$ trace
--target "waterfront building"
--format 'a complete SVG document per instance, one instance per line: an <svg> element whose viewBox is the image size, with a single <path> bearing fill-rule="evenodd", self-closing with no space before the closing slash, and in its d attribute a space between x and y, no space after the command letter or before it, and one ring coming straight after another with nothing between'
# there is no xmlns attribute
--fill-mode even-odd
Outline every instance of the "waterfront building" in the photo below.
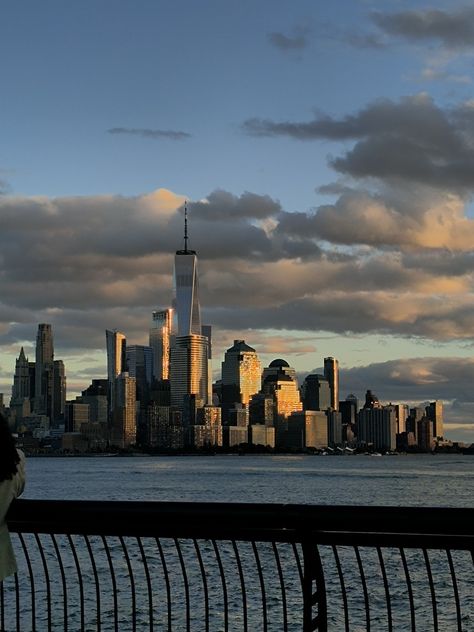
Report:
<svg viewBox="0 0 474 632"><path fill-rule="evenodd" d="M444 435L443 414L443 402L439 400L430 403L426 408L426 415L433 423L433 436L438 439L442 439Z"/></svg>
<svg viewBox="0 0 474 632"><path fill-rule="evenodd" d="M328 431L328 446L332 447L341 446L342 444L342 416L339 411L331 410L326 411Z"/></svg>
<svg viewBox="0 0 474 632"><path fill-rule="evenodd" d="M157 381L169 379L170 352L173 317L173 311L170 307L162 310L152 311L152 324L149 333L149 346L151 347L153 356L153 376Z"/></svg>
<svg viewBox="0 0 474 632"><path fill-rule="evenodd" d="M172 449L182 449L184 445L184 441L182 415L180 411L176 411L167 406L162 406L152 401L147 408L147 439L146 443L151 447L167 450Z"/></svg>
<svg viewBox="0 0 474 632"><path fill-rule="evenodd" d="M246 344L244 340L234 340L233 346L226 350L222 368L221 395L221 401L223 412L223 423L229 423L229 411L236 404L241 404L247 411L251 397L260 391L261 385L261 375L262 371L261 364L255 349Z"/></svg>
<svg viewBox="0 0 474 632"><path fill-rule="evenodd" d="M431 451L434 447L436 442L433 429L434 425L433 421L426 417L421 418L417 423L418 449L425 451Z"/></svg>
<svg viewBox="0 0 474 632"><path fill-rule="evenodd" d="M222 447L223 443L223 436L221 418L221 411L220 407L209 405L197 409L196 418L196 423L190 427L191 433L191 442L196 448L209 447Z"/></svg>
<svg viewBox="0 0 474 632"><path fill-rule="evenodd" d="M293 412L288 420L288 425L287 446L291 447L304 449L308 448L317 449L325 449L328 445L328 419L325 411L320 411L302 410L304 411Z"/></svg>
<svg viewBox="0 0 474 632"><path fill-rule="evenodd" d="M244 426L228 425L222 427L223 435L223 445L225 448L229 448L237 446L248 443L248 436L249 430L247 425Z"/></svg>
<svg viewBox="0 0 474 632"><path fill-rule="evenodd" d="M122 372L115 380L115 405L112 414L112 422L111 443L117 447L124 448L136 443L136 433L137 429L136 418L136 379L130 376L127 372Z"/></svg>
<svg viewBox="0 0 474 632"><path fill-rule="evenodd" d="M309 374L304 381L301 390L301 397L304 410L325 411L331 407L331 391L329 381L324 375L318 374Z"/></svg>
<svg viewBox="0 0 474 632"><path fill-rule="evenodd" d="M258 445L273 448L275 448L275 428L266 426L262 424L253 424L249 426L249 443L253 445Z"/></svg>
<svg viewBox="0 0 474 632"><path fill-rule="evenodd" d="M397 421L396 412L393 406L380 407L380 405L372 407L365 407L359 411L357 429L358 443L362 446L371 446L378 451L396 450L396 441Z"/></svg>
<svg viewBox="0 0 474 632"><path fill-rule="evenodd" d="M334 410L338 410L339 400L339 364L337 359L333 357L326 357L324 360L324 375L328 381L330 390L330 407Z"/></svg>

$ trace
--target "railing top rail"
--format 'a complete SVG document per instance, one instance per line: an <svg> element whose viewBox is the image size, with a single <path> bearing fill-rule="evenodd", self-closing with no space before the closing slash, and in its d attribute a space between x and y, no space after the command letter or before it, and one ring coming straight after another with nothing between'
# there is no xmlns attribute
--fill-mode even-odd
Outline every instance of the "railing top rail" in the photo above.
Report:
<svg viewBox="0 0 474 632"><path fill-rule="evenodd" d="M323 543L411 546L423 546L474 549L474 508L429 508L380 506L372 507L280 504L159 502L46 500L24 500L13 502L8 515L10 531L28 533L50 533L198 538L286 541L301 541L306 533L313 541Z"/></svg>

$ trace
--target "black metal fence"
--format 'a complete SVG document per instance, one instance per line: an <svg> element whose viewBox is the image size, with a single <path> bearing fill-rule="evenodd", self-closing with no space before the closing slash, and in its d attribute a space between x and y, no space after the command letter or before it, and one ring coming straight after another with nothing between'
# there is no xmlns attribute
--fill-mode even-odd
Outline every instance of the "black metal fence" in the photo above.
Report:
<svg viewBox="0 0 474 632"><path fill-rule="evenodd" d="M0 630L47 631L136 630L286 632L332 631L336 632L383 631L474 631L474 509L454 509L191 503L102 502L18 500L11 508L9 520L20 572L0 584Z"/></svg>

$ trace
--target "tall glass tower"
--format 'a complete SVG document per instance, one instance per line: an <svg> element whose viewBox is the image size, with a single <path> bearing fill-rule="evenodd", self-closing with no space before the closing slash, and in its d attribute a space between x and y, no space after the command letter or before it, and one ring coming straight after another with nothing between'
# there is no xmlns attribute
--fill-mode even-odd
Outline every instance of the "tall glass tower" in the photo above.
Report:
<svg viewBox="0 0 474 632"><path fill-rule="evenodd" d="M209 347L209 337L205 335L201 324L200 309L198 294L198 279L197 256L195 251L188 248L187 208L185 204L184 225L184 249L177 251L175 256L174 279L174 295L173 304L175 321L173 332L176 337L172 336L169 371L172 406L183 408L185 397L194 396L197 408L203 406L209 401L209 374L210 370Z"/></svg>
<svg viewBox="0 0 474 632"><path fill-rule="evenodd" d="M176 251L175 257L174 276L174 297L173 304L177 325L174 329L177 336L188 336L192 334L202 335L200 309L198 294L198 279L197 256L195 250L188 250L187 209L185 205L184 249Z"/></svg>

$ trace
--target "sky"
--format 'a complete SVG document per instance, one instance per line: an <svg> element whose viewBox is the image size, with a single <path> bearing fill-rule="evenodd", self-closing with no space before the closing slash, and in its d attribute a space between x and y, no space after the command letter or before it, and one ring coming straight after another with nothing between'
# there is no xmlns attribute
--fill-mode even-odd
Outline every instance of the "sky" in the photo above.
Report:
<svg viewBox="0 0 474 632"><path fill-rule="evenodd" d="M445 435L454 440L474 442L474 205L474 99L473 95L474 7L465 1L343 0L331 3L302 0L199 0L84 0L66 3L62 0L5 0L0 23L0 388L8 403L15 364L21 345L32 360L37 326L41 321L53 324L56 358L65 360L70 398L106 373L105 328L119 328L131 344L147 344L151 310L171 305L174 250L182 247L183 203L188 200L190 244L199 254L201 303L205 321L213 325L214 369L218 375L223 353L237 337L256 348L264 364L282 356L302 375L321 368L324 356L333 355L341 362L341 396L373 390L382 402L420 403L440 399L445 402Z"/></svg>

